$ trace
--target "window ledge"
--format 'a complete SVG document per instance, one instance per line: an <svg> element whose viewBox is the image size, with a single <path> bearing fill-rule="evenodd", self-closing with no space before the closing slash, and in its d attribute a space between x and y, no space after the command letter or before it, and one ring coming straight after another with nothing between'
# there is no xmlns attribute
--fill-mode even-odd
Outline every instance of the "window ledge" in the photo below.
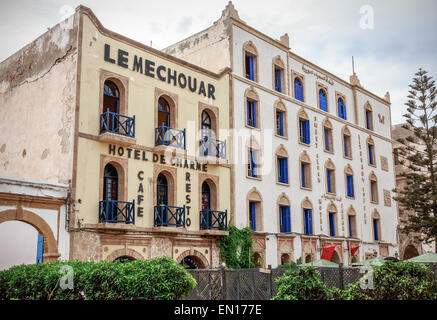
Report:
<svg viewBox="0 0 437 320"><path fill-rule="evenodd" d="M288 136L286 135L284 135L282 136L275 133L274 136L282 139L288 140Z"/></svg>
<svg viewBox="0 0 437 320"><path fill-rule="evenodd" d="M354 160L352 159L354 158L350 157L343 155L343 158L349 160Z"/></svg>
<svg viewBox="0 0 437 320"><path fill-rule="evenodd" d="M262 181L262 177L261 176L255 177L250 176L246 175L246 178L249 179L253 180Z"/></svg>
<svg viewBox="0 0 437 320"><path fill-rule="evenodd" d="M311 143L309 144L304 143L300 141L300 138L298 141L299 144L307 147L311 147Z"/></svg>
<svg viewBox="0 0 437 320"><path fill-rule="evenodd" d="M355 197L353 197L345 196L346 199L355 200Z"/></svg>
<svg viewBox="0 0 437 320"><path fill-rule="evenodd" d="M252 130L256 130L261 131L261 128L259 127L253 127L249 125L248 126L245 122L245 127Z"/></svg>
<svg viewBox="0 0 437 320"><path fill-rule="evenodd" d="M312 188L306 187L304 187L300 186L300 189L310 191L312 191Z"/></svg>
<svg viewBox="0 0 437 320"><path fill-rule="evenodd" d="M290 185L290 183L284 183L277 181L276 180L276 184L279 185L289 187Z"/></svg>
<svg viewBox="0 0 437 320"><path fill-rule="evenodd" d="M101 142L113 143L117 143L123 145L128 146L136 144L136 139L134 138L114 133L109 132L105 132L101 134L99 134L98 139Z"/></svg>

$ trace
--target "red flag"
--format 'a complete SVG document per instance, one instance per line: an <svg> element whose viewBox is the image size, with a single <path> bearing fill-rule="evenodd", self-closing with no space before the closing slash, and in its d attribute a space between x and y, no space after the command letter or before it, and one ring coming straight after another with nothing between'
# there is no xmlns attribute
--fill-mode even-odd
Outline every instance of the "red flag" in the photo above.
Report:
<svg viewBox="0 0 437 320"><path fill-rule="evenodd" d="M359 245L350 249L351 250L350 255L353 256L354 256L357 251L359 247Z"/></svg>
<svg viewBox="0 0 437 320"><path fill-rule="evenodd" d="M336 246L335 245L330 247L325 247L323 250L322 254L321 259L324 259L330 261L331 259Z"/></svg>

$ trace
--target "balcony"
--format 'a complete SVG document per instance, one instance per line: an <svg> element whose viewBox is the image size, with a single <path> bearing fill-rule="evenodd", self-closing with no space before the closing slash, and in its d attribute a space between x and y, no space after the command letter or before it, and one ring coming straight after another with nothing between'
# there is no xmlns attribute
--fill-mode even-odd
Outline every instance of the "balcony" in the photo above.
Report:
<svg viewBox="0 0 437 320"><path fill-rule="evenodd" d="M158 205L154 207L154 227L185 227L185 206L181 207L165 205Z"/></svg>
<svg viewBox="0 0 437 320"><path fill-rule="evenodd" d="M200 229L205 230L215 229L218 230L227 231L227 210L223 211L211 210L202 210L204 211L200 211Z"/></svg>
<svg viewBox="0 0 437 320"><path fill-rule="evenodd" d="M108 110L100 115L100 132L99 141L110 142L125 144L129 145L135 143L135 116L130 117L116 113L111 112Z"/></svg>
<svg viewBox="0 0 437 320"><path fill-rule="evenodd" d="M201 140L200 141L200 155L202 156L209 157L213 157L221 159L226 159L226 141L222 141L217 139L215 139L209 135L201 135L203 136Z"/></svg>
<svg viewBox="0 0 437 320"><path fill-rule="evenodd" d="M104 200L99 202L99 223L118 223L135 224L135 199L131 202L112 200Z"/></svg>
<svg viewBox="0 0 437 320"><path fill-rule="evenodd" d="M162 126L155 128L155 146L169 146L182 149L186 149L186 129L181 130L162 125Z"/></svg>

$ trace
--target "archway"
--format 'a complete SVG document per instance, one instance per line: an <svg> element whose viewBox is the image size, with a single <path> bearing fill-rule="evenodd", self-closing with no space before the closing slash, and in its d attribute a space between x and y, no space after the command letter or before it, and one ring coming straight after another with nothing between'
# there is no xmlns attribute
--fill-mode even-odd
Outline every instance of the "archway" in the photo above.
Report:
<svg viewBox="0 0 437 320"><path fill-rule="evenodd" d="M122 248L124 249L117 249L107 256L105 260L112 261L114 261L121 258L124 259L129 259L130 261L137 260L145 260L145 259L141 254L136 251L132 249L126 248Z"/></svg>
<svg viewBox="0 0 437 320"><path fill-rule="evenodd" d="M409 245L404 249L403 260L407 260L411 258L415 257L419 255L419 253L417 249L414 245Z"/></svg>
<svg viewBox="0 0 437 320"><path fill-rule="evenodd" d="M6 210L0 213L0 224L4 222L11 221L20 221L28 224L32 226L40 233L43 238L43 262L52 262L56 261L59 257L57 242L51 229L44 219L34 213L30 211L24 210L20 207L21 208Z"/></svg>
<svg viewBox="0 0 437 320"><path fill-rule="evenodd" d="M204 257L202 253L198 252L197 250L191 249L192 250L187 250L180 254L175 260L186 268L189 269L205 269L209 267L209 265L208 260Z"/></svg>
<svg viewBox="0 0 437 320"><path fill-rule="evenodd" d="M309 263L313 261L313 255L311 254L307 254L305 257L305 263Z"/></svg>
<svg viewBox="0 0 437 320"><path fill-rule="evenodd" d="M291 260L289 254L282 254L281 257L281 265L287 264L290 263Z"/></svg>

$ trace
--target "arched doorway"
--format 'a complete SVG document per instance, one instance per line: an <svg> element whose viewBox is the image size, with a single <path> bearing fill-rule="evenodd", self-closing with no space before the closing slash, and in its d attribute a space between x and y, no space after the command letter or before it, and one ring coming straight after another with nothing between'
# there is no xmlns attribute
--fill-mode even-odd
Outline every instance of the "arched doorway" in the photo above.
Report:
<svg viewBox="0 0 437 320"><path fill-rule="evenodd" d="M211 208L211 195L210 188L207 182L205 180L202 185L202 209L203 211L212 209Z"/></svg>
<svg viewBox="0 0 437 320"><path fill-rule="evenodd" d="M127 256L121 256L113 260L113 262L118 262L122 263L134 261L135 259L131 257Z"/></svg>
<svg viewBox="0 0 437 320"><path fill-rule="evenodd" d="M313 257L312 254L307 254L309 255L306 255L305 259L305 263L309 263L313 261Z"/></svg>
<svg viewBox="0 0 437 320"><path fill-rule="evenodd" d="M166 178L164 174L160 173L158 176L157 181L157 205L168 205L168 183Z"/></svg>
<svg viewBox="0 0 437 320"><path fill-rule="evenodd" d="M290 258L289 254L282 254L281 257L281 265L284 265L290 263Z"/></svg>
<svg viewBox="0 0 437 320"><path fill-rule="evenodd" d="M185 256L180 262L181 265L186 269L200 269L201 267L201 262L194 256Z"/></svg>
<svg viewBox="0 0 437 320"><path fill-rule="evenodd" d="M108 163L104 169L103 194L103 207L106 214L106 218L108 222L116 222L117 220L118 183L118 173L115 167Z"/></svg>
<svg viewBox="0 0 437 320"><path fill-rule="evenodd" d="M331 258L331 262L337 263L337 264L341 263L341 261L338 253L334 250L334 251Z"/></svg>
<svg viewBox="0 0 437 320"><path fill-rule="evenodd" d="M419 253L417 249L414 245L409 245L404 249L403 260L407 260L411 258L415 257L419 255Z"/></svg>

